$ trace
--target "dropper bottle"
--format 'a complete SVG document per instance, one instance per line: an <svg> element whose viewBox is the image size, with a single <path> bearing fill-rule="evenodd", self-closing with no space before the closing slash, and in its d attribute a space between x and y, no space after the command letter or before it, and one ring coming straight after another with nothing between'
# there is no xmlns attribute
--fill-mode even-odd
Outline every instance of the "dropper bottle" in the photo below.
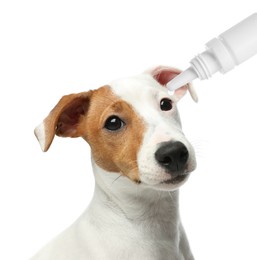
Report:
<svg viewBox="0 0 257 260"><path fill-rule="evenodd" d="M198 55L190 61L191 66L173 79L167 83L167 88L172 91L188 83L197 78L202 79L209 79L212 75L218 71L224 74L251 57L257 53L257 13L255 13L244 20L218 36L218 37L213 39L206 44L206 51Z"/></svg>

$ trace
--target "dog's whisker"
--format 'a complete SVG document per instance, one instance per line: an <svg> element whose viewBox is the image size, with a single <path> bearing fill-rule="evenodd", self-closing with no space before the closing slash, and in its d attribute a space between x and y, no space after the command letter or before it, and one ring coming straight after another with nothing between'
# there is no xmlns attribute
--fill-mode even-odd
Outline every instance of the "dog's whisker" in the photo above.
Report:
<svg viewBox="0 0 257 260"><path fill-rule="evenodd" d="M194 140L190 139L191 143L194 148L195 154L198 157L205 158L206 154L207 144L208 146L208 141L200 139L196 139Z"/></svg>
<svg viewBox="0 0 257 260"><path fill-rule="evenodd" d="M120 174L119 176L115 178L112 182L112 185L121 177L124 175Z"/></svg>
<svg viewBox="0 0 257 260"><path fill-rule="evenodd" d="M173 199L173 197L170 191L168 193L171 199L172 201Z"/></svg>
<svg viewBox="0 0 257 260"><path fill-rule="evenodd" d="M138 166L136 166L130 170L128 174L128 176L132 175L132 177L135 173L136 171L136 174L139 170L138 171ZM141 180L139 179L135 179L137 180L134 180L136 184L140 184L141 182ZM135 162L137 162L136 160Z"/></svg>

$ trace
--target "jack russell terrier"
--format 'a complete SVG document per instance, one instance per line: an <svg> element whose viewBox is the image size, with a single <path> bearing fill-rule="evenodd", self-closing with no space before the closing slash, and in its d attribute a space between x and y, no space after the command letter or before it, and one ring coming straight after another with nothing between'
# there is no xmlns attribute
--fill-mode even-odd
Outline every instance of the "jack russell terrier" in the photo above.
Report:
<svg viewBox="0 0 257 260"><path fill-rule="evenodd" d="M95 190L93 198L87 209L75 223L34 256L32 260L100 260L192 260L193 258L180 218L178 200L178 189L188 178L190 174L196 167L196 162L193 148L186 138L181 129L181 124L177 107L177 103L184 95L188 89L195 100L197 98L191 86L187 85L180 88L171 95L164 85L181 72L175 69L164 67L157 67L138 76L117 80L108 85L95 90L64 96L40 125L34 131L43 151L48 151L55 135L63 137L81 137L87 141L91 148L92 154L92 164L95 177Z"/></svg>

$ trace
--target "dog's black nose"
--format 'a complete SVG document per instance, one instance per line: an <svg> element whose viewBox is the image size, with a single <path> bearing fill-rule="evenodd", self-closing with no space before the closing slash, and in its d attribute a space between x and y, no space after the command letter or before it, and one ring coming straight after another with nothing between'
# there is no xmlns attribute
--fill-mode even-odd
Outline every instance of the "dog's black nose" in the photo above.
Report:
<svg viewBox="0 0 257 260"><path fill-rule="evenodd" d="M176 142L165 142L161 144L161 145L155 153L155 157L158 163L163 167L168 170L168 172L172 173L172 175L178 175L184 171L185 169L187 161L188 161L189 153L185 145L178 141Z"/></svg>

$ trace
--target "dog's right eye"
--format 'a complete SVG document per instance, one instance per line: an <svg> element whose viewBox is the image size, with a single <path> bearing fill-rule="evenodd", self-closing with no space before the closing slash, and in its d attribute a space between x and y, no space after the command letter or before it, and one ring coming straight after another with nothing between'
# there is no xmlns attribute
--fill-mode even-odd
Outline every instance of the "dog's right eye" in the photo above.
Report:
<svg viewBox="0 0 257 260"><path fill-rule="evenodd" d="M171 110L173 106L172 107L172 102L171 100L167 98L163 98L160 103L160 106L161 110L166 111L167 111Z"/></svg>
<svg viewBox="0 0 257 260"><path fill-rule="evenodd" d="M112 116L108 118L105 123L104 127L109 130L112 131L116 131L122 128L125 124L118 116Z"/></svg>

